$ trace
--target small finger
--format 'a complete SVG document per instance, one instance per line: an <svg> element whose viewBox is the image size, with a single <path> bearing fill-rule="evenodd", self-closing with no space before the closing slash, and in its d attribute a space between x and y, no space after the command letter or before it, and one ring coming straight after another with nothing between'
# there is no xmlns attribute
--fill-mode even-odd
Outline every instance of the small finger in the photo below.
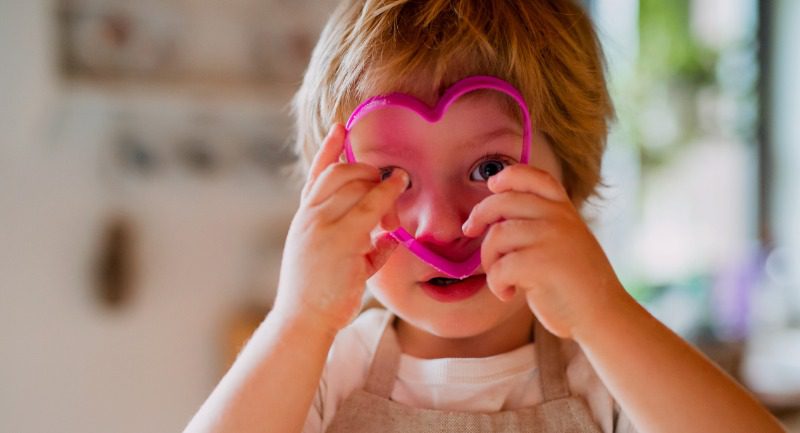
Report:
<svg viewBox="0 0 800 433"><path fill-rule="evenodd" d="M367 181L377 185L380 180L380 172L376 167L361 163L353 163L353 164L337 162L327 167L319 176L315 184L306 196L306 200L310 206L315 206L327 200L337 191L345 185L354 181Z"/></svg>
<svg viewBox="0 0 800 433"><path fill-rule="evenodd" d="M569 198L562 184L548 172L529 165L521 164L515 164L504 169L495 175L490 177L487 183L490 190L495 193L499 193L511 190L536 194L553 201L569 201Z"/></svg>
<svg viewBox="0 0 800 433"><path fill-rule="evenodd" d="M367 272L369 278L383 266L400 243L387 232L383 232L382 234L372 239L372 243L373 249L367 254L367 258L369 265Z"/></svg>
<svg viewBox="0 0 800 433"><path fill-rule="evenodd" d="M518 290L522 290L520 284L520 269L526 269L531 265L524 263L524 251L518 251L504 256L487 269L487 285L494 295L503 302L508 302L515 296Z"/></svg>
<svg viewBox="0 0 800 433"><path fill-rule="evenodd" d="M409 175L403 170L399 169L395 169L387 179L381 182L365 195L359 203L354 206L346 216L352 224L361 227L375 227L384 216L391 211L397 198L405 191L409 181Z"/></svg>
<svg viewBox="0 0 800 433"><path fill-rule="evenodd" d="M345 132L343 125L337 123L333 125L320 147L313 160L310 166L308 176L301 195L305 197L315 184L317 179L324 169L330 165L339 161L340 155L343 149Z"/></svg>
<svg viewBox="0 0 800 433"><path fill-rule="evenodd" d="M378 184L371 180L355 179L346 183L333 192L323 201L313 204L321 214L325 215L325 219L329 221L334 221L339 219L343 216L359 202L362 200L365 195Z"/></svg>
<svg viewBox="0 0 800 433"><path fill-rule="evenodd" d="M504 220L519 219L531 219L544 218L558 211L560 204L528 192L506 191L485 198L474 207L462 227L463 233L469 237L478 237L491 225Z"/></svg>
<svg viewBox="0 0 800 433"><path fill-rule="evenodd" d="M388 213L383 216L380 221L380 228L385 231L390 232L400 228L401 224L399 218L396 206L392 206Z"/></svg>
<svg viewBox="0 0 800 433"><path fill-rule="evenodd" d="M503 257L514 252L534 247L544 239L550 235L550 227L545 220L508 220L492 225L483 241L481 245L481 263L487 269L491 268L493 264Z"/></svg>

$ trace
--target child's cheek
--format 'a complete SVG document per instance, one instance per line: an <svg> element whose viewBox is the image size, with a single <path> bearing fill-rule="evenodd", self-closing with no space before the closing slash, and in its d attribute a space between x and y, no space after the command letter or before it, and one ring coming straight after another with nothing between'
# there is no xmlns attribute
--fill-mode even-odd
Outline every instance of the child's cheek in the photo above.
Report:
<svg viewBox="0 0 800 433"><path fill-rule="evenodd" d="M398 246L384 264L367 282L368 287L375 297L385 304L390 303L394 304L408 298L414 288L415 283L412 270L416 268L413 261L419 260L414 256L404 247Z"/></svg>

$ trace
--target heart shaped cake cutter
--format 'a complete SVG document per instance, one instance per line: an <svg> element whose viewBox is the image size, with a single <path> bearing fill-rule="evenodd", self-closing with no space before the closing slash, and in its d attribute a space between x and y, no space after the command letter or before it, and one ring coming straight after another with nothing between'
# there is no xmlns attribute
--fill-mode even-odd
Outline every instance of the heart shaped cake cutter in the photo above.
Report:
<svg viewBox="0 0 800 433"><path fill-rule="evenodd" d="M521 93L507 81L491 76L470 76L457 82L447 89L433 108L413 96L403 93L393 93L386 95L380 95L369 98L360 104L352 113L345 126L346 130L344 149L346 158L349 163L357 162L349 138L350 132L356 123L365 116L377 110L392 107L399 107L411 110L430 123L438 122L442 117L449 106L461 96L472 91L487 89L505 94L512 98L518 105L522 114L523 137L520 163L526 164L529 160L531 136L530 114ZM454 262L432 251L402 227L391 232L392 236L419 258L450 277L461 279L468 277L480 266L480 250L475 251L469 258L462 262Z"/></svg>

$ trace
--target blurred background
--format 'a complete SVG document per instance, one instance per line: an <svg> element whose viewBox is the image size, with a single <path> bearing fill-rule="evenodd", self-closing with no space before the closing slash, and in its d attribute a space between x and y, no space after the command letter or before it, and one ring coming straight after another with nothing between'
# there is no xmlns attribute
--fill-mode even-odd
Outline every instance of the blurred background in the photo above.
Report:
<svg viewBox="0 0 800 433"><path fill-rule="evenodd" d="M273 300L282 245L297 202L298 186L286 169L291 165L289 99L298 85L312 47L335 0L235 0L217 3L182 0L1 0L0 9L0 423L2 432L165 432L181 430L218 381L248 335L268 311ZM758 396L793 431L800 432L800 202L800 89L793 81L800 75L800 3L792 0L587 0L605 46L618 120L611 135L604 165L604 196L585 211L627 289L660 319L700 348Z"/></svg>

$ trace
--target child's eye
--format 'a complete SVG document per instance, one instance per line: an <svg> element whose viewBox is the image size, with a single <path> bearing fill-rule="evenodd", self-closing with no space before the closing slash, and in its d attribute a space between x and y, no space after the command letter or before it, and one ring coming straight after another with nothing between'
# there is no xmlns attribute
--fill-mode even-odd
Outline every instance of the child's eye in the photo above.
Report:
<svg viewBox="0 0 800 433"><path fill-rule="evenodd" d="M470 174L470 180L475 181L487 181L488 178L495 175L511 164L510 162L500 157L493 156L482 161L474 168Z"/></svg>

